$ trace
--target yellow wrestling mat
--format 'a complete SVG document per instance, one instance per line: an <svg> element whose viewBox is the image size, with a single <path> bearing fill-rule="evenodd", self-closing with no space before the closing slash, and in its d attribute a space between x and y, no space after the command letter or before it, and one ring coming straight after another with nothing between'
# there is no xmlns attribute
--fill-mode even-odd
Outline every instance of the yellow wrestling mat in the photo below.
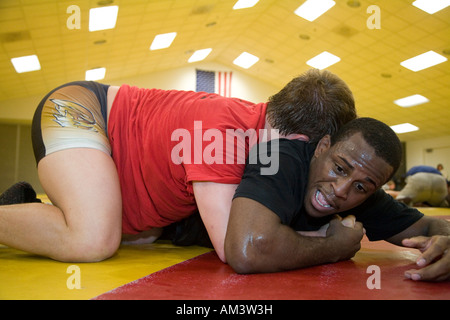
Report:
<svg viewBox="0 0 450 320"><path fill-rule="evenodd" d="M195 246L189 247L177 247L168 242L158 242L153 244L141 245L122 245L112 258L98 263L63 263L27 253L0 245L0 300L7 300L56 300L61 299L68 300L76 300L81 299L86 300L155 272L210 251L210 249Z"/></svg>
<svg viewBox="0 0 450 320"><path fill-rule="evenodd" d="M82 300L90 299L118 287L146 276L150 274L210 251L208 248L196 247L177 247L166 241L159 241L153 244L145 245L122 245L113 257L102 262L94 263L62 263L0 245L0 300L22 300L26 299L53 300L61 299ZM419 208L424 214L438 216L450 216L450 209L444 208Z"/></svg>

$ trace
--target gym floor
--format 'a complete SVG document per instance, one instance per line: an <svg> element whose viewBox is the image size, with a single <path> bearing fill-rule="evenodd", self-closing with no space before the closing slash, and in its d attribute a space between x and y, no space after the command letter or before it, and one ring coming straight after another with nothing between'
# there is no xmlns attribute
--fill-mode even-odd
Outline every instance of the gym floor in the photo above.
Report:
<svg viewBox="0 0 450 320"><path fill-rule="evenodd" d="M352 260L281 273L246 275L238 275L227 265L220 262L214 252L209 249L200 247L177 247L168 242L161 241L148 245L122 245L113 257L105 261L97 263L62 263L0 245L0 300L86 300L90 299L109 300L113 299L192 300L242 300L353 299L446 300L450 299L450 282L437 283L414 282L403 277L404 271L413 268L419 254L417 250L397 247L382 241L371 243L364 238L361 249ZM423 213L445 219L450 219L450 209L440 208L424 208Z"/></svg>

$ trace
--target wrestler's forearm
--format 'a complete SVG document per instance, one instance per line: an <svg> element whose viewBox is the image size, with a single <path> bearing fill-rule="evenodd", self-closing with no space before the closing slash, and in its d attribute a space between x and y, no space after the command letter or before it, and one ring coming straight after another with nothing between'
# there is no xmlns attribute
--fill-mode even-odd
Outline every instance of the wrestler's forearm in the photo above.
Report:
<svg viewBox="0 0 450 320"><path fill-rule="evenodd" d="M427 236L439 235L443 235L450 236L450 222L444 219L441 219L429 217L430 220L427 232Z"/></svg>
<svg viewBox="0 0 450 320"><path fill-rule="evenodd" d="M362 227L359 223L358 228L348 228L341 224L339 220L331 221L325 237L314 237L301 235L288 226L281 224L278 216L265 207L251 200L245 199L234 199L225 242L225 252L228 262L237 273L245 273L276 272L307 267L351 258L360 248L360 241L363 234Z"/></svg>

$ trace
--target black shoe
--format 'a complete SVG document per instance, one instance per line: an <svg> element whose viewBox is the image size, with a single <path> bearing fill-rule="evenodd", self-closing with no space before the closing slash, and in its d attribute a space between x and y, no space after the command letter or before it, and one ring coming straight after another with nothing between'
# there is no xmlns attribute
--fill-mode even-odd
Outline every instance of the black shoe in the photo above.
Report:
<svg viewBox="0 0 450 320"><path fill-rule="evenodd" d="M18 182L12 186L0 195L0 205L7 205L25 203L31 203L35 202L37 203L41 203L41 200L36 197L36 192L29 183L25 182Z"/></svg>

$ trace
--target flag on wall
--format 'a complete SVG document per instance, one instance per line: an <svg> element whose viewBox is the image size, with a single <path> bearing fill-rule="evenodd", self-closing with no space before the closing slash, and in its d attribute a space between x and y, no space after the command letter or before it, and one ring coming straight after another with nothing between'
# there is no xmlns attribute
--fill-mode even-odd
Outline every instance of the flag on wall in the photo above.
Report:
<svg viewBox="0 0 450 320"><path fill-rule="evenodd" d="M231 88L232 72L214 71L206 71L196 69L196 91L199 92L201 91L211 93L216 93L222 96L227 97L231 97Z"/></svg>

